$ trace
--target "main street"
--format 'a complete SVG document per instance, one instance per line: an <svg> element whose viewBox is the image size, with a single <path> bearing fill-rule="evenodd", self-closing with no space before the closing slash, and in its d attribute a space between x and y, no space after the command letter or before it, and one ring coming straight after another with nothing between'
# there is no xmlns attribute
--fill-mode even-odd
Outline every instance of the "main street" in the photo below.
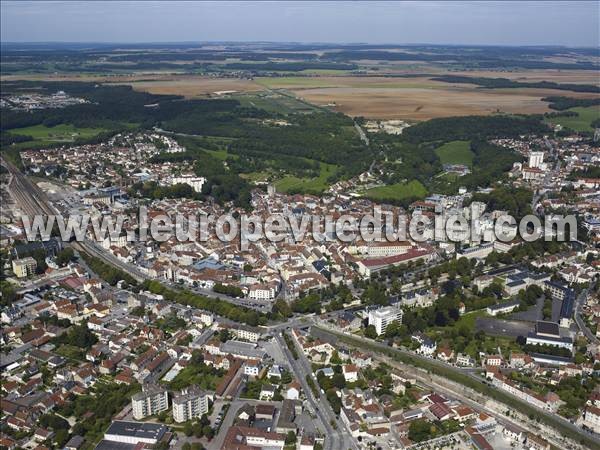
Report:
<svg viewBox="0 0 600 450"><path fill-rule="evenodd" d="M594 289L596 281L590 286L582 291L577 298L574 311L574 319L578 327L585 336L592 344L596 345L600 343L600 341L590 330L587 326L582 317L581 312L583 305L585 304L590 291Z"/></svg>
<svg viewBox="0 0 600 450"><path fill-rule="evenodd" d="M324 450L346 450L352 448L357 448L354 441L346 431L344 425L336 416L324 395L318 390L316 398L306 379L307 376L313 377L313 373L309 363L306 359L302 351L298 349L298 359L294 359L285 342L281 333L275 333L274 337L276 341L281 348L295 376L300 383L313 412L319 419L325 429L325 435ZM318 384L314 381L315 385L318 389ZM335 430L332 425L335 424Z"/></svg>

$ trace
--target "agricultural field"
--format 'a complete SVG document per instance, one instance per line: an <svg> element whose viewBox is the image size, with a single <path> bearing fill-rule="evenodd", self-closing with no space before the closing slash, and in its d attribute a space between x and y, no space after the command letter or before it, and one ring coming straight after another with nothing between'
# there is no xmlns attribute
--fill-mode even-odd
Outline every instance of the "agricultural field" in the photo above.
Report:
<svg viewBox="0 0 600 450"><path fill-rule="evenodd" d="M409 198L423 198L427 193L426 188L417 180L413 180L407 183L398 183L386 186L382 186L370 189L365 192L365 196L376 201L400 201Z"/></svg>
<svg viewBox="0 0 600 450"><path fill-rule="evenodd" d="M147 92L152 94L173 95L180 95L186 98L198 98L210 96L219 96L236 93L261 91L264 88L250 80L231 78L217 78L189 75L191 76L182 76L160 77L156 79L151 79L140 77L140 79L129 81L124 77L116 83L121 84L126 84L132 86L134 90Z"/></svg>
<svg viewBox="0 0 600 450"><path fill-rule="evenodd" d="M594 129L591 125L592 121L600 120L600 106L592 106L590 107L577 107L568 109L568 111L576 112L579 116L567 117L555 117L546 119L546 122L555 125L559 124L563 127L567 127L576 131L593 131Z"/></svg>
<svg viewBox="0 0 600 450"><path fill-rule="evenodd" d="M470 148L470 141L453 141L445 144L435 150L435 152L440 159L442 164L462 164L471 167L474 155Z"/></svg>
<svg viewBox="0 0 600 450"><path fill-rule="evenodd" d="M320 106L329 105L335 110L354 117L361 116L369 118L386 119L415 120L419 121L434 118L473 115L488 115L500 113L535 114L549 112L548 104L542 101L542 97L565 95L565 91L526 88L512 89L484 89L467 85L457 86L449 84L445 87L431 87L419 88L415 87L389 88L374 87L366 88L352 88L338 87L334 88L290 89L302 99ZM576 93L568 92L569 97L582 97Z"/></svg>
<svg viewBox="0 0 600 450"><path fill-rule="evenodd" d="M360 116L383 119L424 120L439 117L448 117L460 115L471 115L492 114L500 112L534 114L550 111L547 103L540 100L544 97L556 95L566 95L564 91L531 88L485 89L474 85L442 82L433 80L427 76L401 76L406 74L398 76L381 77L369 76L314 76L264 77L255 79L256 83L270 89L284 89L304 101L323 107L328 107L351 116ZM560 72L553 72L551 78L560 82L568 82L574 80L582 84L590 80L590 75L583 70L571 76L559 76ZM527 72L510 73L515 81L538 81L544 76L542 71L537 71L528 76ZM595 95L572 92L567 92L570 97L587 97ZM484 72L496 77L504 77L504 72ZM472 76L477 76L478 72L467 72Z"/></svg>

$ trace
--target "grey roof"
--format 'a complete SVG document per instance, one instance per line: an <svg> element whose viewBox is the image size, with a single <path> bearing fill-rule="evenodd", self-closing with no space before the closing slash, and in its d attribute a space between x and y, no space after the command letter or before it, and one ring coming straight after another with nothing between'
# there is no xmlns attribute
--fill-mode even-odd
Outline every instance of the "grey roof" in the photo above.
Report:
<svg viewBox="0 0 600 450"><path fill-rule="evenodd" d="M143 391L137 393L133 395L132 400L142 400L148 397L160 394L164 394L167 390L163 387L155 384L147 384L143 386Z"/></svg>
<svg viewBox="0 0 600 450"><path fill-rule="evenodd" d="M134 450L138 444L132 444L114 441L111 441L103 439L97 445L94 450Z"/></svg>
<svg viewBox="0 0 600 450"><path fill-rule="evenodd" d="M543 334L549 334L553 335L558 336L560 335L559 331L559 327L557 323L553 322L543 321L539 321L537 322L536 323L536 333Z"/></svg>
<svg viewBox="0 0 600 450"><path fill-rule="evenodd" d="M207 395L206 392L196 385L193 385L186 389L185 389L178 394L173 397L173 404L185 403L196 398L202 397Z"/></svg>
<svg viewBox="0 0 600 450"><path fill-rule="evenodd" d="M535 353L531 353L530 356L536 360L541 360L554 361L558 363L569 363L573 361L573 358L558 356L547 354Z"/></svg>
<svg viewBox="0 0 600 450"><path fill-rule="evenodd" d="M69 440L65 446L67 448L79 448L84 443L84 439L82 436L76 435Z"/></svg>
<svg viewBox="0 0 600 450"><path fill-rule="evenodd" d="M499 304L492 305L488 307L491 311L501 310L507 307L511 307L520 305L520 300L514 300L512 301L499 303Z"/></svg>
<svg viewBox="0 0 600 450"><path fill-rule="evenodd" d="M113 421L104 435L116 435L134 437L142 439L153 439L160 440L167 430L166 426L161 424L136 422L130 421Z"/></svg>
<svg viewBox="0 0 600 450"><path fill-rule="evenodd" d="M528 334L528 338L533 338L546 341L548 342L561 343L568 343L572 344L573 342L571 338L565 337L549 337L545 335L540 335L536 333L532 332L531 332L529 333Z"/></svg>
<svg viewBox="0 0 600 450"><path fill-rule="evenodd" d="M256 359L263 359L267 353L265 351L257 347L256 345L244 342L232 340L230 340L220 345L220 349L223 353L243 356Z"/></svg>

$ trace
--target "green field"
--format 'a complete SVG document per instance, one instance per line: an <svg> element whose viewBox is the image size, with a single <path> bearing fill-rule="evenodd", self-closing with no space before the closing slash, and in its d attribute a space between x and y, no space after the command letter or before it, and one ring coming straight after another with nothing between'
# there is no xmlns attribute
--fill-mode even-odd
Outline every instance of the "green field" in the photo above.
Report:
<svg viewBox="0 0 600 450"><path fill-rule="evenodd" d="M106 130L102 128L79 128L69 124L62 124L52 127L48 127L42 124L28 127L13 129L9 131L14 134L31 136L36 141L41 141L46 143L65 142L72 142L80 138L90 138Z"/></svg>
<svg viewBox="0 0 600 450"><path fill-rule="evenodd" d="M320 162L320 172L319 177L313 178L299 178L295 176L287 176L275 182L274 184L278 192L299 192L317 194L321 193L329 187L329 183L327 180L330 176L335 175L337 171L337 166L330 164Z"/></svg>
<svg viewBox="0 0 600 450"><path fill-rule="evenodd" d="M238 155L231 155L224 149L220 150L204 150L212 156L219 160L224 161L229 157L238 158Z"/></svg>
<svg viewBox="0 0 600 450"><path fill-rule="evenodd" d="M566 127L576 131L586 131L590 132L595 131L590 124L595 120L600 119L600 106L591 106L589 107L577 107L568 109L567 111L572 111L578 113L578 116L574 117L560 117L548 118L544 121L553 125L559 124L563 127Z"/></svg>
<svg viewBox="0 0 600 450"><path fill-rule="evenodd" d="M470 148L470 141L451 141L436 149L435 152L440 159L442 164L462 164L471 167L474 155Z"/></svg>
<svg viewBox="0 0 600 450"><path fill-rule="evenodd" d="M365 192L365 196L377 201L396 200L401 200L412 197L421 198L427 194L426 188L417 180L413 180L407 183L399 183L386 186L383 186L370 189Z"/></svg>
<svg viewBox="0 0 600 450"><path fill-rule="evenodd" d="M469 329L474 330L475 326L476 319L480 317L484 317L488 316L486 308L469 312L468 312L461 316L454 324L454 328L458 329L465 324Z"/></svg>

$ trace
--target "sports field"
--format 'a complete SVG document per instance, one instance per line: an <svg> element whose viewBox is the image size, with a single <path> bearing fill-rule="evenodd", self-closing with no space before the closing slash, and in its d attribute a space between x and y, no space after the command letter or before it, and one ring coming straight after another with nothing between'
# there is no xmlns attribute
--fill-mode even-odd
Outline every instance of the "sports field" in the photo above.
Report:
<svg viewBox="0 0 600 450"><path fill-rule="evenodd" d="M472 162L474 155L470 148L470 141L453 141L445 144L435 150L435 152L440 159L442 164L461 164L469 166L472 166Z"/></svg>
<svg viewBox="0 0 600 450"><path fill-rule="evenodd" d="M423 198L427 193L426 189L418 180L413 180L407 183L399 183L386 186L382 186L370 189L365 192L365 196L377 201L396 200L403 200L407 198Z"/></svg>

